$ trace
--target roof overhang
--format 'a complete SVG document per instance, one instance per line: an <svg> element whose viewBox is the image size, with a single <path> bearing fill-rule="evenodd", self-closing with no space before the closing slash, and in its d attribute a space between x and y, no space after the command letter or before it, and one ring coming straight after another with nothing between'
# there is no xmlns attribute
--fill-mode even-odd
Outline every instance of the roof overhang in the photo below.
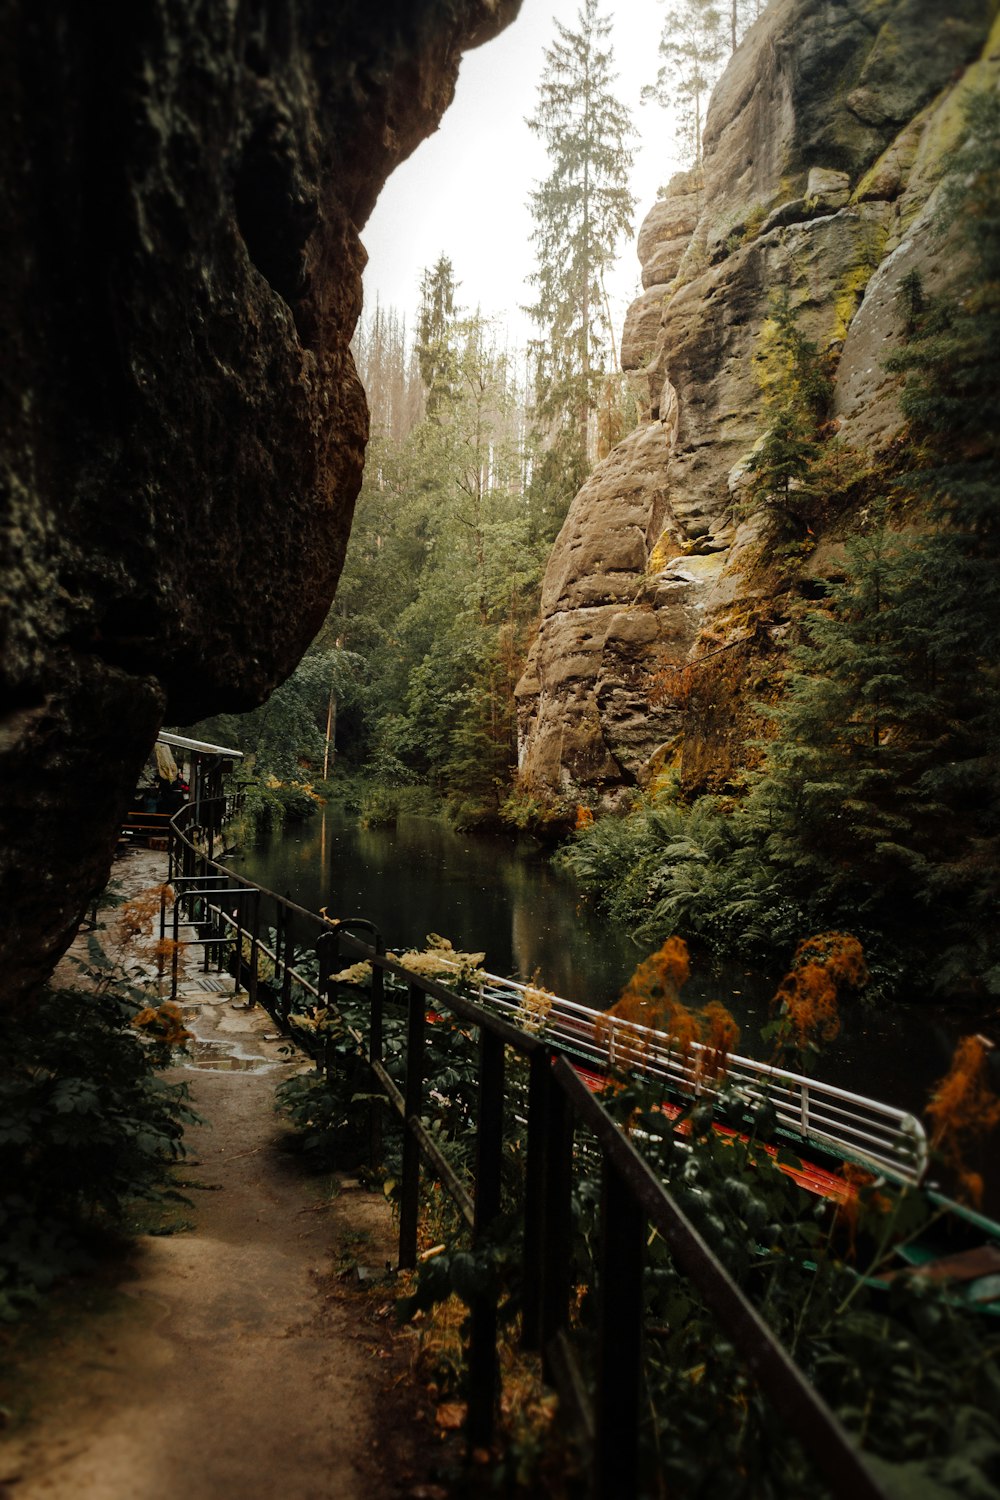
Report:
<svg viewBox="0 0 1000 1500"><path fill-rule="evenodd" d="M162 732L157 735L158 742L177 748L188 750L197 753L220 755L228 759L243 760L243 752L234 748L203 742L167 732Z"/></svg>

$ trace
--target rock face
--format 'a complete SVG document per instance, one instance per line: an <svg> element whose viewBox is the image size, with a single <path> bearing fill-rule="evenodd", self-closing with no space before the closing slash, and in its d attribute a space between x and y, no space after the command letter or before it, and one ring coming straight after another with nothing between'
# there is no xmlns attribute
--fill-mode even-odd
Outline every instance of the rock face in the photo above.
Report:
<svg viewBox="0 0 1000 1500"><path fill-rule="evenodd" d="M164 717L184 723L210 711L253 707L290 671L322 621L339 575L367 438L367 410L348 347L360 307L364 253L358 235L390 170L431 132L451 98L462 51L491 37L515 15L521 0L396 0L315 5L303 0L142 0L93 6L6 0L2 64L2 407L0 655L0 996L17 997L49 968L70 937L89 894L102 883L135 776Z"/></svg>
<svg viewBox="0 0 1000 1500"><path fill-rule="evenodd" d="M774 292L785 287L799 326L836 364L835 413L844 442L871 452L900 428L895 384L882 367L901 331L896 292L902 277L916 268L931 291L944 280L946 251L928 226L944 155L961 128L962 98L1000 78L1000 27L988 36L987 7L973 0L941 6L938 0L774 0L735 53L713 96L706 129L704 169L676 176L642 225L638 243L644 291L627 314L621 352L644 409L644 423L600 464L574 501L551 556L544 585L541 628L518 691L521 733L520 771L527 782L614 802L662 767L676 766L690 787L723 787L748 760L747 742L760 728L753 707L779 680L790 598L837 564L837 541L851 530L850 516L804 560L779 554L760 516L747 518L739 502L746 463L764 429L756 363Z"/></svg>

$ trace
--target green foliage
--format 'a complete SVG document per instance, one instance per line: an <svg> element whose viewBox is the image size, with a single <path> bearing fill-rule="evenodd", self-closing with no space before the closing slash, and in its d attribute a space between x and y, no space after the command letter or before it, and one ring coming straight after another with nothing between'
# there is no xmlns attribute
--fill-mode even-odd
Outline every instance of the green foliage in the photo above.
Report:
<svg viewBox="0 0 1000 1500"><path fill-rule="evenodd" d="M768 856L798 884L810 889L834 922L851 913L864 920L875 905L882 925L888 921L887 898L907 908L925 886L929 864L945 847L949 814L929 793L921 775L937 751L940 724L925 643L906 629L905 602L915 587L913 551L879 528L849 544L846 581L831 588L823 609L810 612L805 642L791 654L794 665L783 700L773 712L779 734L768 747L766 766L756 778L746 812L762 827Z"/></svg>
<svg viewBox="0 0 1000 1500"><path fill-rule="evenodd" d="M719 953L768 958L792 946L810 922L803 905L782 882L778 871L764 859L748 821L719 799L705 796L688 806L671 791L652 795L624 818L605 817L576 832L559 858L615 922L654 946L675 931Z"/></svg>
<svg viewBox="0 0 1000 1500"><path fill-rule="evenodd" d="M424 785L387 786L375 780L365 786L358 803L359 821L363 827L392 826L404 815L431 816L440 809L429 789Z"/></svg>
<svg viewBox="0 0 1000 1500"><path fill-rule="evenodd" d="M322 634L285 682L278 687L264 705L244 715L222 715L200 722L185 731L208 741L227 744L242 750L258 775L269 775L287 782L301 778L302 768L320 769L324 762L326 726L339 712L349 711L364 693L364 661L357 653L343 649L332 641L326 645Z"/></svg>
<svg viewBox="0 0 1000 1500"><path fill-rule="evenodd" d="M277 1101L300 1133L300 1142L309 1160L319 1169L357 1163L365 1146L366 1113L362 1106L371 1099L372 1080L359 1039L368 1024L370 1006L366 990L346 982L337 987L335 1003L300 1021L296 1034L301 1045L322 1061L323 1072L295 1077L278 1086ZM455 1165L468 1173L474 1156L474 1124L477 1093L477 1058L471 1034L445 1014L427 1028L425 1043L425 1124ZM386 976L383 1028L384 1066L402 1091L405 1085L406 987L392 975ZM385 1111L386 1169L391 1177L398 1177L400 1136L391 1112Z"/></svg>
<svg viewBox="0 0 1000 1500"><path fill-rule="evenodd" d="M270 784L238 777L232 784L241 797L240 812L226 830L228 842L232 845L253 844L283 827L286 822L302 822L313 816L317 809L317 803L301 785Z"/></svg>
<svg viewBox="0 0 1000 1500"><path fill-rule="evenodd" d="M748 463L748 501L750 508L770 510L793 532L807 530L817 508L817 464L823 450L822 423L827 416L832 392L831 378L815 344L801 333L785 290L772 303L771 313L762 333L762 348L756 356L764 397L765 433Z"/></svg>
<svg viewBox="0 0 1000 1500"><path fill-rule="evenodd" d="M463 822L494 818L515 757L514 687L520 674L527 635L535 619L547 535L528 489L523 407L510 362L484 319L445 318L439 336L449 344L448 380L439 387L432 417L414 426L403 443L374 437L339 593L325 631L365 661L355 713L340 720L342 752L382 786L379 798L391 816L394 791L417 780L431 784Z"/></svg>
<svg viewBox="0 0 1000 1500"><path fill-rule="evenodd" d="M681 126L680 135L690 165L701 166L703 125L711 88L721 72L726 54L723 12L712 0L680 0L666 13L659 45L661 64L654 84L645 86L642 91L642 100L678 109Z"/></svg>
<svg viewBox="0 0 1000 1500"><path fill-rule="evenodd" d="M562 839L575 826L577 818L577 805L575 801L553 792L551 788L520 778L501 805L500 816L505 825L544 840Z"/></svg>
<svg viewBox="0 0 1000 1500"><path fill-rule="evenodd" d="M1000 1440L1000 1347L992 1320L969 1311L933 1281L902 1277L880 1284L896 1242L913 1236L933 1218L934 1206L917 1191L864 1182L842 1211L803 1192L785 1169L800 1165L775 1132L773 1111L766 1100L749 1114L743 1098L723 1093L716 1111L699 1099L682 1100L679 1117L665 1113L659 1089L633 1076L605 1095L605 1102L670 1189L674 1199L869 1456L889 1487L923 1484L957 1496L995 1496ZM720 1490L750 1499L811 1492L817 1480L784 1420L719 1331L719 1322L656 1233L649 1235L644 1276L643 1420L639 1435L642 1493L695 1497ZM513 1326L519 1307L526 1072L513 1060L508 1075L502 1166L502 1211L487 1240L471 1248L459 1220L435 1208L433 1232L444 1246L420 1264L414 1289L399 1307L403 1317L426 1313L455 1295L470 1306L483 1293L498 1298L501 1329ZM443 1017L428 1026L429 1057L425 1121L463 1180L472 1184L476 1048L474 1036ZM582 1148L575 1153L569 1279L580 1292L570 1337L584 1369L592 1371L596 1347L596 1274L600 1189L596 1153ZM387 1024L388 1067L396 1078L403 1076L403 1017L390 993ZM342 1086L332 1068L325 1088L355 1090L359 1045L352 1039ZM365 1013L362 995L344 1011L332 1034L344 1038ZM314 1100L322 1086L316 1079L296 1081L297 1098ZM712 1122L719 1117L735 1134L719 1135ZM307 1129L320 1117L310 1102Z"/></svg>
<svg viewBox="0 0 1000 1500"><path fill-rule="evenodd" d="M0 1319L13 1319L62 1277L89 1264L98 1235L122 1228L134 1200L171 1195L169 1168L182 1154L182 1124L194 1118L185 1105L186 1087L164 1083L157 1071L169 1061L169 1048L140 1036L129 1023L146 1000L104 987L94 991L46 988L22 1011L2 1017L0 1031Z"/></svg>
<svg viewBox="0 0 1000 1500"><path fill-rule="evenodd" d="M589 414L597 407L598 376L606 367L606 345L614 343L603 293L603 275L613 264L619 239L629 236L635 203L628 186L634 132L628 112L614 94L613 51L607 43L611 21L599 13L599 0L583 0L575 31L556 21L556 39L546 51L535 116L528 119L529 127L546 143L550 173L529 195L538 268L531 277L537 300L527 309L542 333L535 347L537 362L536 388L540 415L565 433L564 444L587 460Z"/></svg>

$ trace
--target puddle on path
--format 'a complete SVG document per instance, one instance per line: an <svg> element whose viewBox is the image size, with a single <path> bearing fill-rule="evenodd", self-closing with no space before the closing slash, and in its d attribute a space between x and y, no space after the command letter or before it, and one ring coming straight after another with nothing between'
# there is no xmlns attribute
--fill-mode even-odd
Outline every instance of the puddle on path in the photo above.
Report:
<svg viewBox="0 0 1000 1500"><path fill-rule="evenodd" d="M179 1065L183 1068L207 1071L265 1071L275 1068L279 1063L266 1058L235 1052L224 1045L203 1041L196 1038L189 1046Z"/></svg>

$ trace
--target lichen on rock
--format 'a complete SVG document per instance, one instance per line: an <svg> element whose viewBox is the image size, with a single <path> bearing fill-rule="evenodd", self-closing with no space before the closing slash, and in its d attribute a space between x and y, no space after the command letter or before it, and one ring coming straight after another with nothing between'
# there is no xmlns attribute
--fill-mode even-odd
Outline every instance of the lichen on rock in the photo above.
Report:
<svg viewBox="0 0 1000 1500"><path fill-rule="evenodd" d="M936 0L897 0L831 6L820 0L774 0L734 56L714 92L707 118L703 169L674 178L643 224L638 245L645 290L627 316L621 359L639 393L644 423L596 468L571 507L546 573L541 626L520 688L520 771L529 781L614 802L624 788L642 782L669 756L690 789L729 786L751 759L761 723L754 704L773 696L786 656L788 606L811 585L852 526L851 514L840 515L829 540L817 533L782 557L764 516L746 513L747 463L765 432L758 363L774 293L783 288L800 327L835 373L832 416L842 444L873 454L899 431L898 382L883 368L902 331L896 288L915 269L933 292L946 277L948 248L928 232L935 189L969 89L995 84L1000 71L999 34L978 0L960 0L945 13ZM683 701L649 688L685 667Z"/></svg>

